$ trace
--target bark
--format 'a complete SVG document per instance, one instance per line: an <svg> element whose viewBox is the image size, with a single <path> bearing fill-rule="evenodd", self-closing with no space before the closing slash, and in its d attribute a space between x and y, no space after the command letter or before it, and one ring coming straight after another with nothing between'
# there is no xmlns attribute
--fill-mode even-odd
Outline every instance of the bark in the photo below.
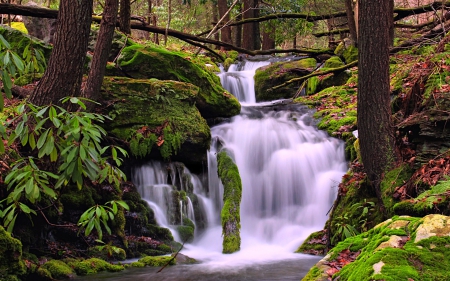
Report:
<svg viewBox="0 0 450 281"><path fill-rule="evenodd" d="M119 29L126 34L131 34L131 5L130 0L120 0L119 22Z"/></svg>
<svg viewBox="0 0 450 281"><path fill-rule="evenodd" d="M381 198L380 183L384 173L388 171L397 161L394 132L391 119L390 100L389 65L389 48L390 44L389 31L389 21L392 16L390 9L390 0L359 0L359 52L357 113L359 142L362 161L369 180L372 184L379 201L381 212L386 213Z"/></svg>
<svg viewBox="0 0 450 281"><path fill-rule="evenodd" d="M243 26L240 25L232 27L233 32L232 33L233 37L234 36L233 40L233 44L238 47L241 47L242 45L242 27ZM236 17L237 22L238 21L242 19L242 13L241 15L242 9L242 5L241 3L237 3L238 7L237 6L238 13Z"/></svg>
<svg viewBox="0 0 450 281"><path fill-rule="evenodd" d="M350 35L350 39L357 44L357 29L355 21L355 17L354 17L352 0L345 0L345 4L346 8L347 18L349 29Z"/></svg>
<svg viewBox="0 0 450 281"><path fill-rule="evenodd" d="M218 0L218 5L219 19L220 17L225 25L225 26L221 28L220 32L221 36L221 41L227 43L231 44L232 43L231 38L231 27L226 25L230 20L230 15L229 17L228 9L227 0ZM229 50L229 48L223 47L220 49L225 50Z"/></svg>
<svg viewBox="0 0 450 281"><path fill-rule="evenodd" d="M66 0L61 0L56 29L54 48L51 54L47 68L42 78L30 98L30 102L39 105L45 105L53 103L58 103L61 98L68 96L79 96L89 36L92 14L93 0L80 1Z"/></svg>
<svg viewBox="0 0 450 281"><path fill-rule="evenodd" d="M270 28L266 28L266 30L263 30L262 35L263 40L262 41L262 50L266 50L275 49L275 38L274 40L275 27L273 26L268 27ZM295 46L294 44L294 48L296 48Z"/></svg>
<svg viewBox="0 0 450 281"><path fill-rule="evenodd" d="M94 51L91 67L84 91L83 96L95 101L98 101L100 97L100 91L104 76L114 34L117 18L117 14L119 5L118 0L106 0L102 19Z"/></svg>
<svg viewBox="0 0 450 281"><path fill-rule="evenodd" d="M251 50L256 50L256 43L257 37L256 39L257 34L256 25L257 22L250 21L250 22L244 24L243 27L243 37L242 46L244 49ZM243 15L244 21L247 19L255 18L255 9L256 9L254 0L244 0L243 3L243 8L244 10Z"/></svg>

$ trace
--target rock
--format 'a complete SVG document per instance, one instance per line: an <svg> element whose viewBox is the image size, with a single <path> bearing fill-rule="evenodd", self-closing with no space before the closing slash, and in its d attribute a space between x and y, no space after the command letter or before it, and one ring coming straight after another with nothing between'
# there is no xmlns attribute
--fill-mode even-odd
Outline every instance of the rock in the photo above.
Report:
<svg viewBox="0 0 450 281"><path fill-rule="evenodd" d="M255 81L255 92L257 101L266 101L291 98L295 96L300 86L302 85L303 81L290 84L284 87L274 90L268 90L273 87L279 85L292 79L300 77L308 74L316 67L317 63L314 58L307 58L294 61L284 62L277 62L261 68L257 69L254 77Z"/></svg>
<svg viewBox="0 0 450 281"><path fill-rule="evenodd" d="M328 273L328 277L333 274L333 280L448 280L448 269L450 265L450 260L446 257L450 256L450 217L432 214L422 218L403 216L396 216L359 235L348 238L340 243L329 252L327 256L312 268L304 280L327 280L323 277ZM356 253L357 259L344 261L346 265L341 268L334 267L337 258L353 256L347 252Z"/></svg>
<svg viewBox="0 0 450 281"><path fill-rule="evenodd" d="M28 34L34 37L38 38L42 40L46 43L53 43L53 39L56 29L56 19L44 18L33 17L23 16L23 21L27 30L28 30ZM24 6L28 6L36 8L45 8L32 1L30 1Z"/></svg>
<svg viewBox="0 0 450 281"><path fill-rule="evenodd" d="M18 276L24 275L26 271L26 267L24 262L22 258L22 246L21 242L17 239L11 237L10 233L6 232L4 228L0 225L0 280L19 280Z"/></svg>
<svg viewBox="0 0 450 281"><path fill-rule="evenodd" d="M153 157L166 160L170 159L180 161L186 164L200 165L206 156L206 152L209 147L211 136L210 129L206 122L195 105L199 88L191 84L173 81L162 81L155 79L146 79L142 80L119 77L105 77L102 89L102 102L105 106L106 113L114 119L106 123L105 129L111 134L128 143L132 155L138 158Z"/></svg>
<svg viewBox="0 0 450 281"><path fill-rule="evenodd" d="M198 86L198 93L194 101L196 106L204 118L229 117L239 114L240 110L240 105L237 99L221 86L219 77L208 70L206 66L201 66L191 62L189 57L183 57L181 53L176 53L168 51L164 49L153 47L144 47L140 45L134 45L123 49L118 61L118 68L109 67L107 70L107 75L132 77L136 79L144 79L155 78L163 80L173 80L192 84Z"/></svg>

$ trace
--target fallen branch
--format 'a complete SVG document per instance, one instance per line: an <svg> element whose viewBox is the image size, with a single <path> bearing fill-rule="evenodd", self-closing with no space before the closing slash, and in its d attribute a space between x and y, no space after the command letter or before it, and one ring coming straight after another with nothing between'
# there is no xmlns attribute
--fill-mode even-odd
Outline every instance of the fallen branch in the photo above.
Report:
<svg viewBox="0 0 450 281"><path fill-rule="evenodd" d="M339 72L350 68L357 65L359 61L355 61L340 67L330 69L323 71L314 72L307 75L289 80L284 83L281 84L268 89L268 91L272 91L286 86L295 82L300 82L315 76L323 75L331 73Z"/></svg>

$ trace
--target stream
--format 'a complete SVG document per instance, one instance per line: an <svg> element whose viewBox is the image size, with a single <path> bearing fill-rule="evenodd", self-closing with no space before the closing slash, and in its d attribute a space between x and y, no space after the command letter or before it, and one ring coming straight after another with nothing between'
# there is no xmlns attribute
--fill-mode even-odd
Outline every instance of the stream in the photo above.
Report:
<svg viewBox="0 0 450 281"><path fill-rule="evenodd" d="M203 175L191 174L186 167L181 172L175 168L167 169L166 164L151 162L135 169L133 179L141 195L150 205L159 224L170 229L177 241L176 227L170 222L174 220L169 214L170 209L172 184L179 182L183 174L189 174L198 206L194 206L190 198L180 206L181 214L177 214L178 219L184 216L196 223L201 219L205 226L203 231L196 230L194 242L185 245L181 253L198 260L198 264L167 267L157 274L158 268L128 269L120 273L103 273L90 277L76 278L82 280L253 280L300 280L321 257L293 253L308 235L323 228L327 218L327 214L336 196L338 184L347 169L344 153L344 143L317 129L311 111L302 105L285 104L281 101L262 103L255 102L253 77L256 69L269 63L268 61L256 62L245 61L219 74L223 86L239 99L242 105L241 114L211 128L212 142L208 155L208 171ZM222 205L223 187L217 175L216 153L221 149L226 149L238 166L243 186L241 209L241 251L231 254L222 254L222 233L220 221L220 212Z"/></svg>

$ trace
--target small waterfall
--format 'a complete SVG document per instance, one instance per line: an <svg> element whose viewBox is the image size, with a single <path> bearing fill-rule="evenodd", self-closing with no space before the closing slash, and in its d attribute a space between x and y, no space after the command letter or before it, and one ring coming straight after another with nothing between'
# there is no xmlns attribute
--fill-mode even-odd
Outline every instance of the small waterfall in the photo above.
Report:
<svg viewBox="0 0 450 281"><path fill-rule="evenodd" d="M252 104L256 102L254 91L254 82L253 77L257 68L265 66L271 63L268 61L245 61L238 64L234 64L229 67L228 71L224 72L223 67L218 75L224 88L232 94L238 98L241 103L247 103Z"/></svg>
<svg viewBox="0 0 450 281"><path fill-rule="evenodd" d="M184 190L193 189L187 194L195 197L182 202L183 207L177 217L185 215L196 223L202 222L205 230L201 233L196 231L195 243L185 245L182 253L203 261L210 268L233 268L237 265L246 265L277 260L298 259L300 255L292 253L310 233L322 229L327 218L327 214L336 195L338 183L347 169L347 164L344 158L344 143L329 136L316 128L309 109L300 105L272 108L255 102L253 75L256 69L270 63L266 62L247 62L231 66L228 72L219 73L223 86L238 98L243 104L241 114L232 118L229 123L223 123L211 128L212 141L208 156L207 186L203 186L199 178L195 175L190 174L190 187L183 186L183 180L179 169L172 167L168 170L160 163L154 162L136 169L133 179L142 195L167 214L171 208L166 189ZM223 187L217 175L216 153L221 149L226 149L234 159L239 169L243 187L241 207L241 251L230 255L222 255L220 213L223 203ZM158 202L166 202L169 207L161 207ZM185 168L183 173L190 173ZM151 189L162 189L157 192Z"/></svg>

